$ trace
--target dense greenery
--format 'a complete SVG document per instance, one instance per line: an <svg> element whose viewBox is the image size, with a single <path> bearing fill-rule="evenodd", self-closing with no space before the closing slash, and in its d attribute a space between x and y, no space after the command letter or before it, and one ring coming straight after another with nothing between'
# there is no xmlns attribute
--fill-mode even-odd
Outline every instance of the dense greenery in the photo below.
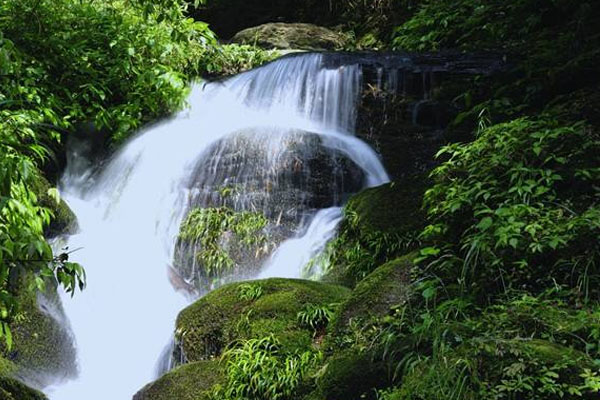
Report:
<svg viewBox="0 0 600 400"><path fill-rule="evenodd" d="M214 390L211 399L217 400L222 399L243 400L247 399L268 400L289 399L295 396L304 376L319 361L320 353L311 351L290 355L279 356L280 344L272 335L263 338L246 340L239 346L234 346L224 353L224 358L227 363L226 382L223 386L217 385Z"/></svg>

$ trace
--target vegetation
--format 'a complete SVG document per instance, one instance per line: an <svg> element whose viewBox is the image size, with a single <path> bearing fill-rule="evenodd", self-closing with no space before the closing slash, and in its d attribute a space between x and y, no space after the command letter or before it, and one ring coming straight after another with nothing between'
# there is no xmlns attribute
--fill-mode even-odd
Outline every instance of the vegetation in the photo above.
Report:
<svg viewBox="0 0 600 400"><path fill-rule="evenodd" d="M261 248L266 242L267 238L263 231L268 221L261 213L245 211L238 212L226 207L218 208L200 208L192 210L185 219L180 229L179 240L193 244L195 256L202 266L207 278L218 278L233 270L235 262L222 243L223 236L229 234L235 235L235 240L243 247L252 247Z"/></svg>
<svg viewBox="0 0 600 400"><path fill-rule="evenodd" d="M239 346L234 346L226 351L223 355L223 359L227 362L226 383L222 386L217 384L210 398L215 400L220 399L244 400L250 398L260 400L266 400L289 399L295 397L297 391L301 384L304 377L310 369L316 365L320 358L320 353L312 351L282 356L279 353L281 344L272 335L262 338L243 341Z"/></svg>
<svg viewBox="0 0 600 400"><path fill-rule="evenodd" d="M287 279L268 279L249 283L235 283L226 285L211 292L181 312L176 321L176 338L182 351L182 358L190 362L220 357L232 343L242 344L246 340L273 336L280 345L280 354L310 351L313 347L314 330L298 321L298 313L306 309L310 303L314 307L325 307L329 304L338 303L348 295L348 289L339 286L310 281ZM240 294L255 292L259 286L262 294L258 297L248 296L241 299Z"/></svg>

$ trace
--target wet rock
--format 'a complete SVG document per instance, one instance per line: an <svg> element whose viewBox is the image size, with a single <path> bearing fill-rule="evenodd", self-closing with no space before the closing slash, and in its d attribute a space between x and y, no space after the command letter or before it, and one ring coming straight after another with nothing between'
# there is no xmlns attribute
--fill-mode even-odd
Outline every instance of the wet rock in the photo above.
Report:
<svg viewBox="0 0 600 400"><path fill-rule="evenodd" d="M307 211L339 205L352 193L361 189L365 178L360 168L339 150L327 148L317 134L303 131L289 131L285 132L271 128L264 128L240 132L222 140L207 151L207 155L198 163L194 177L189 184L192 193L189 203L190 207L226 206L238 211L245 210L260 211L267 219L283 222L295 222L302 218Z"/></svg>

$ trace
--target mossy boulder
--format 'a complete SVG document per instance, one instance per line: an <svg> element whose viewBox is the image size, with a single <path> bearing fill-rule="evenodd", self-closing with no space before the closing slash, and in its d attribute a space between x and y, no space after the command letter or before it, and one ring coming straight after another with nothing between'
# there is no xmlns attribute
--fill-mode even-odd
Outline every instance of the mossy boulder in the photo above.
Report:
<svg viewBox="0 0 600 400"><path fill-rule="evenodd" d="M421 206L424 192L428 186L427 175L419 174L376 187L367 189L351 197L344 209L344 216L338 237L329 247L329 265L324 277L325 281L343 284L352 287L377 267L418 247L419 243L418 237L426 222L426 216Z"/></svg>
<svg viewBox="0 0 600 400"><path fill-rule="evenodd" d="M403 305L409 300L411 271L414 267L413 261L415 254L413 253L388 262L374 270L367 277L360 281L347 299L339 307L334 317L330 327L333 336L338 335L345 330L351 319L358 318L365 320L382 317L388 314L395 308Z"/></svg>
<svg viewBox="0 0 600 400"><path fill-rule="evenodd" d="M308 397L312 399L329 400L356 400L370 398L374 398L374 388L385 386L390 382L387 371L383 362L379 361L374 361L369 354L359 352L354 349L351 349L335 355L327 361L321 375L317 380L317 389Z"/></svg>
<svg viewBox="0 0 600 400"><path fill-rule="evenodd" d="M181 312L177 318L176 329L177 353L174 358L190 362L210 359L219 356L225 347L234 341L242 339L259 338L272 335L281 343L281 347L287 352L310 349L314 343L314 331L300 324L297 316L308 304L319 306L342 302L349 294L349 290L340 286L305 280L274 278L270 279L230 284L222 287L208 294Z"/></svg>
<svg viewBox="0 0 600 400"><path fill-rule="evenodd" d="M17 380L12 378L0 376L0 399L5 400L49 400L43 393L29 387Z"/></svg>
<svg viewBox="0 0 600 400"><path fill-rule="evenodd" d="M133 400L204 400L208 399L208 392L214 385L223 381L224 377L222 367L219 361L199 361L180 366L167 373L157 380L147 385L134 395Z"/></svg>
<svg viewBox="0 0 600 400"><path fill-rule="evenodd" d="M304 23L268 23L263 25L247 28L237 33L232 39L234 43L255 45L268 49L277 49L288 50L292 49L318 51L321 50L334 50L343 48L347 42L346 37L342 34L320 26Z"/></svg>
<svg viewBox="0 0 600 400"><path fill-rule="evenodd" d="M71 233L77 229L77 220L75 215L63 199L56 200L49 192L53 187L39 171L31 182L31 189L38 199L38 204L51 210L52 214L50 224L44 228L44 235L49 238L64 234Z"/></svg>
<svg viewBox="0 0 600 400"><path fill-rule="evenodd" d="M47 289L44 294L34 289L30 291L32 276L27 276L23 278L17 299L20 306L19 318L10 323L13 340L13 346L8 350L4 345L0 346L0 354L15 365L13 376L33 387L41 389L55 382L76 376L76 352L73 339L55 286L51 282L47 282Z"/></svg>

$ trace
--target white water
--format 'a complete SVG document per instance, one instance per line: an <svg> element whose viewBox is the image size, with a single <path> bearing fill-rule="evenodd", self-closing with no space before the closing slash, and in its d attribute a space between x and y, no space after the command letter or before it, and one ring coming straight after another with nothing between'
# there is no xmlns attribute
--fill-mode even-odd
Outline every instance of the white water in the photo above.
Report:
<svg viewBox="0 0 600 400"><path fill-rule="evenodd" d="M173 118L138 135L123 147L98 175L73 167L82 163L72 162L62 181L61 193L78 217L81 232L68 238L70 249L84 248L71 256L87 270L88 287L72 299L64 297L63 302L77 341L79 361L79 377L75 380L47 390L52 400L127 400L145 384L155 379L154 370L159 354L172 337L175 316L187 303L186 298L175 291L167 278L167 269L172 262L176 236L190 196L188 185L197 164L218 141L228 138L234 132L265 127L270 131L297 129L318 134L324 146L344 154L364 171L366 187L384 183L388 178L375 153L364 143L352 135L356 111L355 106L360 85L360 67L350 66L329 70L321 69L321 55L307 55L279 61L219 83L194 85L189 100L189 108ZM296 236L282 243L265 266L262 276L298 277L306 263L332 238L341 216L340 207L318 211L300 227ZM285 148L275 146L273 152L284 152Z"/></svg>

